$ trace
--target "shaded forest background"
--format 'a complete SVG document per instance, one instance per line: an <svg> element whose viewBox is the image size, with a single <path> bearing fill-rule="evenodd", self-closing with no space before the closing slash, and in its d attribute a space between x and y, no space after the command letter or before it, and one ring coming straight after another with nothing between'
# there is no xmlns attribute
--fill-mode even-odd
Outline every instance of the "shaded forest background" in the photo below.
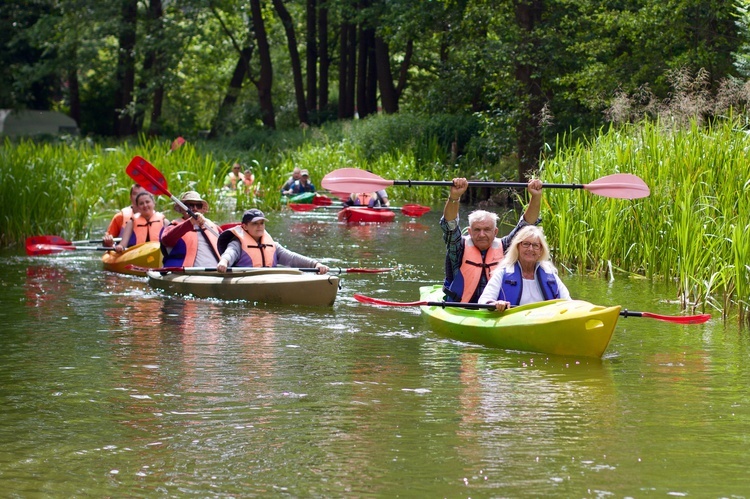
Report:
<svg viewBox="0 0 750 499"><path fill-rule="evenodd" d="M686 114L705 120L747 103L748 51L747 2L738 0L513 0L109 0L28 0L4 2L0 8L0 108L61 110L75 119L86 136L126 138L140 135L221 138L250 133L246 146L252 148L259 132L313 127L378 114L411 114L428 123L453 164L468 151L489 165L511 157L519 177L538 167L540 155L556 137L589 135L609 122L623 122L659 112L659 105L680 106L672 97L688 95Z"/></svg>

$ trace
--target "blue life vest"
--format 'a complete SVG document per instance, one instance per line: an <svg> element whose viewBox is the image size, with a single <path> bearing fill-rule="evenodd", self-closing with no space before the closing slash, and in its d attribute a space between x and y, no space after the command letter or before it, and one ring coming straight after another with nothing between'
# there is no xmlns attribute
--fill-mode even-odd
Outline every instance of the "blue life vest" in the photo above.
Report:
<svg viewBox="0 0 750 499"><path fill-rule="evenodd" d="M513 273L503 275L501 289L499 295L496 299L501 299L509 302L513 306L519 305L522 294L523 286L523 278L520 264L516 262ZM541 265L537 265L535 272L535 278L540 287L545 300L560 299L560 294L556 279L554 274L546 272Z"/></svg>

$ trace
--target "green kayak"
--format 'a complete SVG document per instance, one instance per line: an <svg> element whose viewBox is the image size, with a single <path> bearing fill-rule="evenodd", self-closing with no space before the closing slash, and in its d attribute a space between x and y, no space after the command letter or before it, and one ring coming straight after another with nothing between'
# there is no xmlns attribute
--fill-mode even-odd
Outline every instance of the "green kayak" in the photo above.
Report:
<svg viewBox="0 0 750 499"><path fill-rule="evenodd" d="M620 311L620 306L605 307L578 300L555 300L516 307L501 313L484 309L470 309L454 307L426 306L420 307L434 331L450 339L504 349L560 355L591 357L601 357L610 342ZM443 293L440 285L420 287L421 301L438 302L443 300Z"/></svg>

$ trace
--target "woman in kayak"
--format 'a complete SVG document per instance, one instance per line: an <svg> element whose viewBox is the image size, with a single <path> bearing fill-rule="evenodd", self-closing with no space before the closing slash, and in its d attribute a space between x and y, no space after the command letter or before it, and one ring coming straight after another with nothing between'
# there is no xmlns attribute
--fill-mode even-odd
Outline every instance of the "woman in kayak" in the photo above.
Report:
<svg viewBox="0 0 750 499"><path fill-rule="evenodd" d="M192 267L190 266L209 267L215 266L219 259L219 253L217 247L217 239L221 229L204 215L209 209L208 203L195 191L187 191L181 195L180 200L196 214L195 218L191 217L188 212L182 209L178 204L174 204L174 210L181 214L182 218L173 222L165 228L160 237L161 246L164 257L163 266Z"/></svg>
<svg viewBox="0 0 750 499"><path fill-rule="evenodd" d="M537 226L527 226L518 231L498 269L488 282L478 301L481 304L493 304L499 312L514 306L554 299L570 299L569 291L559 278L555 266L551 263L549 248L542 229Z"/></svg>
<svg viewBox="0 0 750 499"><path fill-rule="evenodd" d="M288 250L273 240L265 229L266 218L260 209L251 209L244 212L241 224L220 234L218 242L218 247L221 257L216 267L219 272L225 272L230 266L249 267L275 267L280 264L289 267L318 268L318 274L326 274L329 270L327 266L315 260Z"/></svg>
<svg viewBox="0 0 750 499"><path fill-rule="evenodd" d="M389 207L389 202L387 194L385 190L379 190L379 191L367 193L352 193L348 199L342 203L346 206L356 206L379 207Z"/></svg>
<svg viewBox="0 0 750 499"><path fill-rule="evenodd" d="M155 201L152 194L146 191L138 194L136 198L136 203L139 213L135 214L125 226L123 231L121 243L114 247L115 251L119 253L123 252L127 247L146 242L154 241L158 243L161 230L170 223L165 217L163 213L154 211Z"/></svg>
<svg viewBox="0 0 750 499"><path fill-rule="evenodd" d="M142 192L147 192L145 188L136 183L130 188L130 206L123 208L114 215L103 238L103 246L111 247L114 246L114 238L121 237L125 226L130 219L138 212L136 204L136 196Z"/></svg>

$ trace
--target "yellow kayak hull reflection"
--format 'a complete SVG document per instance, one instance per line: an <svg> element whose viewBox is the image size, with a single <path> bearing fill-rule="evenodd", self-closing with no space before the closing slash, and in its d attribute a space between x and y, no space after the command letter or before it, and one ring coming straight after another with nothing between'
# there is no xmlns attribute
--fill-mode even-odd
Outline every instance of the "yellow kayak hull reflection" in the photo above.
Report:
<svg viewBox="0 0 750 499"><path fill-rule="evenodd" d="M451 339L502 349L570 356L601 357L609 344L619 316L621 306L603 307L579 300L555 300L516 307L502 313L481 309L474 310L454 307L424 306L420 307L428 322L436 333ZM421 300L438 302L444 300L440 285L420 287Z"/></svg>

